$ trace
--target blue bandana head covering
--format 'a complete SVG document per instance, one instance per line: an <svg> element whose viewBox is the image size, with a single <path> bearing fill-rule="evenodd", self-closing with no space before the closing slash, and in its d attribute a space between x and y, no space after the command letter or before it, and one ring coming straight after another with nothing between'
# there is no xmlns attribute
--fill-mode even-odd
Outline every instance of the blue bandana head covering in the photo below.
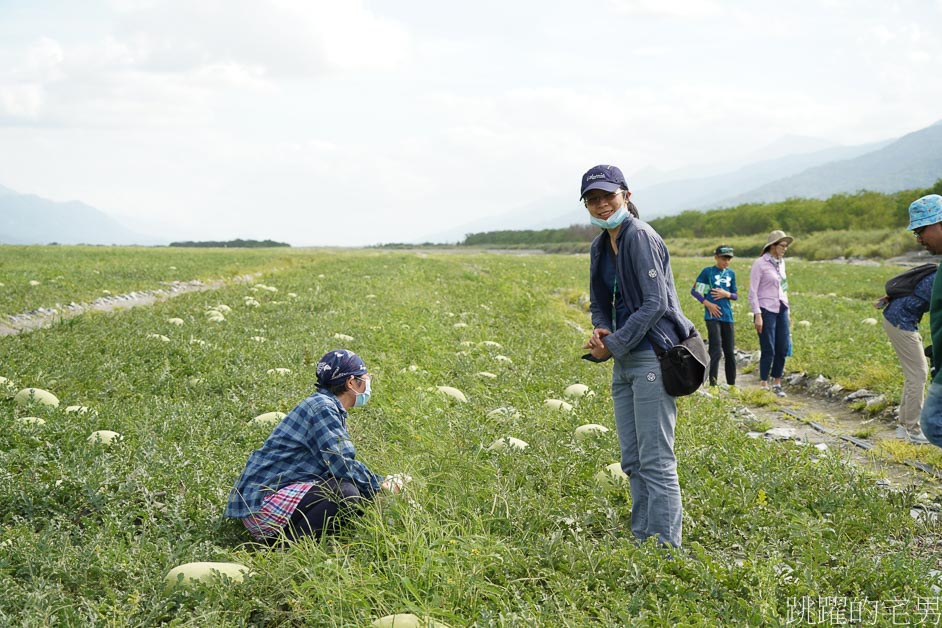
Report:
<svg viewBox="0 0 942 628"><path fill-rule="evenodd" d="M342 349L338 349L327 352L316 365L316 374L319 387L330 388L345 381L351 376L360 376L368 372L363 360L353 352Z"/></svg>

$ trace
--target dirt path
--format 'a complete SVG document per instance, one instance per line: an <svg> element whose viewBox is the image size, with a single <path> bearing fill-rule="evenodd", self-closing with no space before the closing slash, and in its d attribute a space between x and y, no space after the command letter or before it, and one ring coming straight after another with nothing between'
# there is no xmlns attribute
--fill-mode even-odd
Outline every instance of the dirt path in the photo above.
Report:
<svg viewBox="0 0 942 628"><path fill-rule="evenodd" d="M60 321L70 319L89 311L97 311L104 312L149 305L195 291L216 290L230 283L247 283L252 281L262 273L255 273L236 276L228 279L219 279L206 281L198 280L165 282L165 288L100 297L91 303L70 303L64 306L58 304L54 307L40 308L31 312L6 316L0 323L0 336L9 336L50 326Z"/></svg>
<svg viewBox="0 0 942 628"><path fill-rule="evenodd" d="M830 449L836 449L872 474L881 485L898 489L913 487L920 493L926 493L931 497L942 496L942 471L925 465L920 470L918 461L909 461L916 466L886 460L873 451L873 447L883 439L895 439L896 425L877 418L868 418L840 401L819 398L806 394L803 389L793 387L786 389L787 397L766 406L762 406L736 401L759 419L776 427L793 430L793 438L814 445L824 443ZM737 386L742 389L758 387L756 374L740 372L737 376Z"/></svg>

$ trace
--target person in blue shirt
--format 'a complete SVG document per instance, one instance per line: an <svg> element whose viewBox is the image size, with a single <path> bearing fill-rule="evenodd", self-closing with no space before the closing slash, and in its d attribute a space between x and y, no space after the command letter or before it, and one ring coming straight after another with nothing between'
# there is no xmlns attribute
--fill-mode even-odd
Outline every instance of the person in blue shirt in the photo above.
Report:
<svg viewBox="0 0 942 628"><path fill-rule="evenodd" d="M340 519L357 512L360 501L371 499L382 489L398 493L402 487L401 479L378 476L358 459L347 429L347 410L365 405L371 394L371 377L362 359L352 352L338 348L325 354L316 366L318 391L299 403L274 429L262 446L251 454L243 471L229 495L225 516L240 519L256 540L269 542L281 539L292 541L304 536L319 537L323 532L333 530Z"/></svg>
<svg viewBox="0 0 942 628"><path fill-rule="evenodd" d="M925 397L925 391L929 370L924 351L922 338L918 330L918 325L924 315L929 311L932 288L936 273L933 271L920 280L912 294L894 298L883 296L875 303L875 307L883 312L883 326L900 362L904 378L904 382L899 407L899 425L896 431L896 438L918 444L929 443L920 428L920 418Z"/></svg>
<svg viewBox="0 0 942 628"><path fill-rule="evenodd" d="M728 267L734 255L733 248L724 244L717 247L714 254L715 265L702 269L691 289L691 295L704 305L710 357L709 386L716 386L721 352L725 362L726 383L731 386L735 385L736 376L734 324L731 302L738 299L735 272Z"/></svg>

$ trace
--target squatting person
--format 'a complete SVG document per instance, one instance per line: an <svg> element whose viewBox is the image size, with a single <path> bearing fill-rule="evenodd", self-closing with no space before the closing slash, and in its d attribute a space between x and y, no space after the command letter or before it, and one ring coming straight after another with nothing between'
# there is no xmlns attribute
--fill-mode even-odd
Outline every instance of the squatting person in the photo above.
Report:
<svg viewBox="0 0 942 628"><path fill-rule="evenodd" d="M923 434L930 443L942 447L942 368L939 368L942 363L942 273L937 272L932 288L929 308L932 345L932 378L921 413L920 421ZM916 200L909 207L910 222L908 229L913 232L919 243L932 255L942 255L942 196L931 194Z"/></svg>
<svg viewBox="0 0 942 628"><path fill-rule="evenodd" d="M304 536L319 537L323 532L334 530L341 518L357 513L360 500L370 499L381 489L398 492L402 485L375 474L358 459L347 430L348 409L365 405L371 396L371 377L362 359L353 352L340 349L326 353L316 366L318 391L299 403L274 429L262 446L251 454L245 468L229 495L225 516L240 519L255 539L266 541L281 539L292 541Z"/></svg>
<svg viewBox="0 0 942 628"><path fill-rule="evenodd" d="M604 230L592 242L590 258L590 308L594 330L585 347L597 362L614 357L612 385L615 421L621 452L621 467L628 476L632 498L631 527L633 535L641 541L654 536L660 544L680 547L682 538L682 505L674 447L676 400L663 388L661 368L652 343L665 350L693 332L694 324L682 315L665 242L648 224L635 217L629 209L630 192L620 168L600 164L588 170L582 177L580 198L588 210L591 222Z"/></svg>
<svg viewBox="0 0 942 628"><path fill-rule="evenodd" d="M729 266L734 254L733 248L727 245L720 245L715 250L714 255L715 265L702 269L691 289L691 295L704 306L704 317L708 335L710 361L709 372L709 385L716 387L721 353L724 359L726 383L734 387L736 378L734 320L731 302L738 299L736 279L735 273Z"/></svg>

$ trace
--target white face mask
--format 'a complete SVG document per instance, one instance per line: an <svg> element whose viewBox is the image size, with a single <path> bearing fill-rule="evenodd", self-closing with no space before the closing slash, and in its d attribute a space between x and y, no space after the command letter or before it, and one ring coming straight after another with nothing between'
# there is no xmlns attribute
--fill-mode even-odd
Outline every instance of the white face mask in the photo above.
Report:
<svg viewBox="0 0 942 628"><path fill-rule="evenodd" d="M365 405L369 401L371 394L371 380L366 380L366 387L363 393L356 393L356 398L355 402L354 407L361 407Z"/></svg>
<svg viewBox="0 0 942 628"><path fill-rule="evenodd" d="M601 219L593 216L590 219L591 224L607 230L615 229L627 218L628 214L627 208L625 204L624 204L606 220Z"/></svg>

